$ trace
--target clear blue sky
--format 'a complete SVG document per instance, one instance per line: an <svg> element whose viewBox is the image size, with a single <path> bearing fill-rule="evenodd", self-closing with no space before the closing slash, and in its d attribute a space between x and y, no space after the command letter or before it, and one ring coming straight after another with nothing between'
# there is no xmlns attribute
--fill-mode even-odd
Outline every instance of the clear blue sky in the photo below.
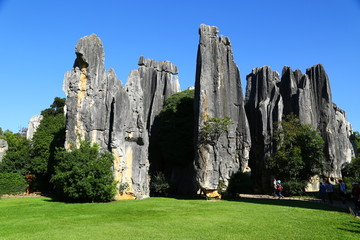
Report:
<svg viewBox="0 0 360 240"><path fill-rule="evenodd" d="M288 65L294 69L298 68L303 72L314 64L323 64L330 78L333 100L338 106L346 111L348 120L352 123L354 130L360 131L360 117L359 104L360 76L357 72L360 68L360 0L260 0L244 1L236 0L220 1L207 0L157 1L127 0L115 1L69 0L57 1L39 0L35 1L23 0L0 0L0 127L17 132L20 127L26 127L29 119L50 105L56 96L65 97L62 87L64 73L72 68L75 57L74 49L78 40L83 36L95 33L102 39L105 51L105 65L107 69L113 68L121 81L125 84L129 71L136 69L139 56L160 60L168 60L178 66L181 88L185 89L194 84L199 25L203 23L219 27L221 34L230 38L236 63L240 69L243 87L245 91L245 77L253 68L268 65L274 70L281 72L283 66Z"/></svg>

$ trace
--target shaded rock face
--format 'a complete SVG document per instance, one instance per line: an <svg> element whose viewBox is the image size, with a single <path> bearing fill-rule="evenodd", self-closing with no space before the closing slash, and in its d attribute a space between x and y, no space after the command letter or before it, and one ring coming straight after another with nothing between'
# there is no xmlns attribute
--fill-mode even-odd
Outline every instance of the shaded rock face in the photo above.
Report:
<svg viewBox="0 0 360 240"><path fill-rule="evenodd" d="M8 149L8 144L6 140L2 139L0 139L0 161L1 163L2 159L6 153L6 152Z"/></svg>
<svg viewBox="0 0 360 240"><path fill-rule="evenodd" d="M177 68L169 62L159 62L141 57L139 61L139 69L130 72L127 83L124 87L111 68L109 72L105 72L104 61L104 53L101 40L94 34L80 39L76 47L76 58L73 70L66 73L64 79L63 89L66 94L66 114L67 118L66 129L66 147L73 145L79 146L80 139L88 139L92 142L100 145L101 149L111 151L114 156L114 172L116 181L121 185L126 183L130 186L125 190L124 196L118 195L118 198L141 198L149 196L149 178L148 174L149 166L148 154L149 136L154 118L160 111L166 98L179 90L179 85L177 77Z"/></svg>
<svg viewBox="0 0 360 240"><path fill-rule="evenodd" d="M326 173L329 177L341 177L341 166L346 162L350 162L354 153L353 146L350 140L352 132L351 126L346 119L345 112L339 108L332 102L330 86L328 77L322 65L316 65L311 68L307 69L306 74L302 74L300 70L292 71L290 67L283 67L281 81L278 74L272 71L267 67L254 69L252 73L247 76L246 103L246 109L252 136L252 148L250 152L250 167L257 170L252 172L258 188L263 189L269 188L269 177L265 169L266 161L274 151L272 136L274 132L273 123L280 120L286 115L293 113L298 116L302 124L310 124L314 129L318 129L325 141L325 154L329 167Z"/></svg>
<svg viewBox="0 0 360 240"><path fill-rule="evenodd" d="M264 188L263 183L267 183L268 179L268 174L265 167L266 161L274 152L276 147L274 144L274 124L282 119L283 106L283 101L278 85L280 81L280 75L266 66L265 67L253 69L252 73L247 76L246 99L245 98L246 103L245 107L249 123L251 135L252 146L250 152L250 159L249 163L254 181L257 188Z"/></svg>
<svg viewBox="0 0 360 240"><path fill-rule="evenodd" d="M244 107L243 96L239 72L238 68L233 60L231 44L228 38L223 36L218 37L218 28L205 25L201 25L199 30L200 40L198 49L196 75L195 90L195 162L196 180L200 188L207 191L215 191L218 187L220 181L227 185L229 180L233 174L239 170L244 171L248 166L248 159L251 142L249 129ZM220 118L229 117L233 123L228 127L228 131L220 136L216 144L202 143L200 136L200 130L206 120L212 117Z"/></svg>
<svg viewBox="0 0 360 240"><path fill-rule="evenodd" d="M28 127L26 135L26 137L28 140L32 140L34 134L39 126L41 121L43 118L43 116L41 115L36 115L32 117L31 118L28 123Z"/></svg>

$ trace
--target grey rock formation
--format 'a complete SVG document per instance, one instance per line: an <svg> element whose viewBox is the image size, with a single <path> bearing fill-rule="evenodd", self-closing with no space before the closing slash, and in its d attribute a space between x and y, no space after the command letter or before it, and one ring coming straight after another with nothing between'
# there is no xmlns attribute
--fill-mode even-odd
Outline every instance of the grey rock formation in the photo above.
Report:
<svg viewBox="0 0 360 240"><path fill-rule="evenodd" d="M319 130L325 142L325 153L329 168L325 174L332 177L341 177L341 166L346 162L350 162L354 152L353 146L350 139L352 132L351 126L346 119L345 112L336 106L332 101L329 79L322 65L316 65L311 68L307 69L306 74L302 74L300 70L292 71L290 67L284 67L280 81L278 74L273 72L267 67L255 69L247 78L246 103L246 109L252 135L252 140L253 144L250 154L250 167L257 170L254 178L258 180L257 185L260 189L266 189L269 177L266 173L265 163L268 157L273 153L274 149L272 138L273 132L273 123L280 120L286 115L293 113L299 117L301 123L310 125L315 129Z"/></svg>
<svg viewBox="0 0 360 240"><path fill-rule="evenodd" d="M43 116L41 115L35 115L29 120L28 125L27 134L26 132L26 137L28 140L32 140L34 134L39 126L41 121L43 118Z"/></svg>
<svg viewBox="0 0 360 240"><path fill-rule="evenodd" d="M268 183L268 175L265 167L266 161L274 152L275 148L273 135L274 131L274 123L282 120L283 102L278 86L280 79L280 75L267 66L259 68L253 69L251 74L247 75L246 100L245 98L246 103L245 107L249 123L251 135L252 147L250 151L250 158L249 165L252 170L253 179L256 181L255 186L260 190L267 187L262 185Z"/></svg>
<svg viewBox="0 0 360 240"><path fill-rule="evenodd" d="M129 184L123 195L118 194L117 199L149 197L149 178L148 174L149 166L148 154L149 138L154 117L159 113L166 98L179 90L179 85L177 77L177 68L169 62L159 62L141 57L139 61L139 69L131 72L127 84L123 86L112 69L106 73L104 66L104 53L101 40L94 34L80 39L76 47L76 58L73 70L65 74L63 89L66 94L67 123L66 128L66 147L69 148L71 144L78 146L80 139L88 139L92 142L99 144L102 150L111 151L114 156L114 172L116 180L122 185Z"/></svg>
<svg viewBox="0 0 360 240"><path fill-rule="evenodd" d="M2 139L0 139L0 162L1 162L8 149L8 144L6 140Z"/></svg>
<svg viewBox="0 0 360 240"><path fill-rule="evenodd" d="M233 60L231 44L228 38L223 36L218 37L218 28L205 25L201 25L199 30L200 38L198 50L196 75L195 90L195 127L196 131L195 136L195 160L196 180L200 188L206 191L211 191L215 192L218 187L220 181L224 182L226 186L232 175L240 169L244 171L248 166L248 155L251 143L249 129L244 107L242 88L238 68ZM220 118L229 117L233 123L228 127L228 131L224 134L223 133L215 144L203 143L200 138L200 130L204 123L209 117L215 117Z"/></svg>

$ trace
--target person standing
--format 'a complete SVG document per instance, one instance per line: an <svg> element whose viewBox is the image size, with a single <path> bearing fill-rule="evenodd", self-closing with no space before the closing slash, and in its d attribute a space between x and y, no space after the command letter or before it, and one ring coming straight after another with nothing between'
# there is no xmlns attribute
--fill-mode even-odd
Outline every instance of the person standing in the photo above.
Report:
<svg viewBox="0 0 360 240"><path fill-rule="evenodd" d="M329 179L326 182L325 189L326 187L326 193L329 200L330 204L333 204L333 199L334 187L332 183L331 183Z"/></svg>
<svg viewBox="0 0 360 240"><path fill-rule="evenodd" d="M282 187L281 182L282 181L278 180L276 182L276 187L277 191L278 199L284 198L284 197L281 192L283 188Z"/></svg>
<svg viewBox="0 0 360 240"><path fill-rule="evenodd" d="M273 180L273 194L272 192L273 197L276 197L277 193L277 181L275 177Z"/></svg>
<svg viewBox="0 0 360 240"><path fill-rule="evenodd" d="M339 182L338 187L339 185L339 191L340 197L342 201L343 204L346 204L346 198L347 192L346 185L343 180L343 179L340 178L338 181Z"/></svg>
<svg viewBox="0 0 360 240"><path fill-rule="evenodd" d="M325 185L321 182L320 181L319 194L320 197L323 203L324 201L325 203L326 189Z"/></svg>

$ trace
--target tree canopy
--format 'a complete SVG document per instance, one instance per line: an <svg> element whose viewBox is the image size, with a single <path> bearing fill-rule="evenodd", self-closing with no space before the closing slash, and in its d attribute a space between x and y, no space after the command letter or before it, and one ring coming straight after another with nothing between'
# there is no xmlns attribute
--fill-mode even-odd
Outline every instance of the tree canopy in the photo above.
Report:
<svg viewBox="0 0 360 240"><path fill-rule="evenodd" d="M277 142L277 152L268 160L268 166L273 175L282 180L289 182L302 182L304 187L313 175L321 174L325 165L324 150L324 141L317 131L313 129L308 125L304 125L300 123L299 119L295 118L293 115L288 116L282 121L278 123L278 129L275 133L275 138Z"/></svg>

